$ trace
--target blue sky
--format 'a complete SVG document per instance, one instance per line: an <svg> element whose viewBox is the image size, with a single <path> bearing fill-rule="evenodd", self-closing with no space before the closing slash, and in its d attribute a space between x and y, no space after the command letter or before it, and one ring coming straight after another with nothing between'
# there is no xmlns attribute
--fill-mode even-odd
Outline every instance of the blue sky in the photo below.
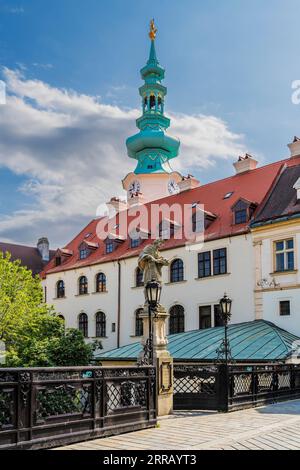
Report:
<svg viewBox="0 0 300 470"><path fill-rule="evenodd" d="M0 106L0 124L5 119L0 138L0 238L32 244L46 229L54 244L64 244L93 214L98 201L91 199L100 197L96 190L87 196L84 186L89 184L91 174L82 177L82 161L88 157L96 162L97 152L103 163L97 162L98 179L92 181L92 187L102 186L101 175L113 172L114 192L121 191L117 184L123 172L132 170L135 164L127 159L124 141L129 131L134 131L134 119L129 113L140 106L137 88L141 83L138 70L145 64L149 47L147 32L149 18L154 17L158 26L157 47L159 60L166 69L167 100L166 111L174 116L174 129L181 139L180 130L186 129L187 124L200 126L198 136L206 130L205 116L218 120L209 142L204 144L192 132L190 149L188 130L184 136L180 165L188 171L192 171L203 183L232 174L232 164L240 149L252 152L263 164L288 156L286 145L295 134L300 134L300 107L291 103L291 83L300 78L299 43L300 0L255 0L248 2L241 0L109 0L2 0L0 4L0 64L11 72L9 94L19 97L16 103ZM98 128L98 141L89 146L89 139L97 139L97 132L84 132L92 121L82 120L87 100L82 99L75 126L62 126L61 117L73 118L73 112L63 104L44 103L33 89L37 82L52 94L74 91L77 96L89 96L128 114L120 116L104 133L121 144L111 149L107 138L101 148L103 124L108 112L106 107ZM53 118L53 111L58 115L60 135L53 142L45 129L34 128L35 117L30 122L34 110L43 111L42 117ZM87 199L76 211L72 210L73 202L61 196L66 183L54 175L55 168L64 174L72 170L69 180L75 184L67 189ZM85 145L80 147L81 155L77 154L71 144L79 132ZM55 203L59 224L69 215L65 229L55 230ZM218 131L227 158L218 155ZM113 162L120 163L120 173L116 172ZM64 152L60 156L59 142L63 142ZM60 209L62 204L69 207L64 214ZM193 116L203 116L196 121L188 120ZM193 159L192 152L196 155L199 149L198 160ZM103 198L108 194L103 183ZM229 136L223 137L224 125ZM24 118L19 121L26 106ZM50 151L52 144L54 156Z"/></svg>

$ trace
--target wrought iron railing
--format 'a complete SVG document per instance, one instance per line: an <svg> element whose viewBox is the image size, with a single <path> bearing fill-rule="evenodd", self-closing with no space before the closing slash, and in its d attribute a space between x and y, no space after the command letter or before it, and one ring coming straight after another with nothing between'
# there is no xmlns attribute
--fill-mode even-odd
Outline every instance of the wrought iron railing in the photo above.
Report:
<svg viewBox="0 0 300 470"><path fill-rule="evenodd" d="M226 394L226 383L224 380L224 367L219 365L175 364L174 367L174 409L178 410L183 409L222 410L226 411L227 407Z"/></svg>
<svg viewBox="0 0 300 470"><path fill-rule="evenodd" d="M300 398L300 365L231 365L227 368L225 364L206 365L202 364L174 364L174 409L188 409L229 411L292 399Z"/></svg>
<svg viewBox="0 0 300 470"><path fill-rule="evenodd" d="M249 407L286 400L300 398L300 365L291 364L289 365L241 366L230 366L228 376L228 404L229 410L233 410L241 408Z"/></svg>
<svg viewBox="0 0 300 470"><path fill-rule="evenodd" d="M91 367L12 369L0 369L0 449L19 448L48 448L68 443L150 427L156 425L156 380L154 367Z"/></svg>

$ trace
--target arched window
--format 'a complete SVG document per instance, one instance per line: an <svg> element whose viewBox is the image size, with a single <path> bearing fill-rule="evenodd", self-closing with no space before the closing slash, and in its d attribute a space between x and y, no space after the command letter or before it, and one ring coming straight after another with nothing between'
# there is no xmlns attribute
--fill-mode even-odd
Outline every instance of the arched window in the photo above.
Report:
<svg viewBox="0 0 300 470"><path fill-rule="evenodd" d="M97 312L96 315L96 337L98 337L102 338L106 336L106 317L104 313L102 312Z"/></svg>
<svg viewBox="0 0 300 470"><path fill-rule="evenodd" d="M136 287L142 287L144 285L143 278L143 272L139 267L136 269L135 276L135 283Z"/></svg>
<svg viewBox="0 0 300 470"><path fill-rule="evenodd" d="M64 328L65 326L65 317L62 315L58 315L58 319L59 317L60 319L63 323Z"/></svg>
<svg viewBox="0 0 300 470"><path fill-rule="evenodd" d="M150 95L150 109L154 109L156 105L156 102L155 95Z"/></svg>
<svg viewBox="0 0 300 470"><path fill-rule="evenodd" d="M64 281L61 280L57 282L56 290L56 294L57 298L64 298L65 296L65 286Z"/></svg>
<svg viewBox="0 0 300 470"><path fill-rule="evenodd" d="M170 309L169 330L169 334L173 334L180 333L184 332L184 308L180 305L175 305Z"/></svg>
<svg viewBox="0 0 300 470"><path fill-rule="evenodd" d="M143 102L143 109L144 111L147 110L148 102L148 98L149 97L145 96Z"/></svg>
<svg viewBox="0 0 300 470"><path fill-rule="evenodd" d="M162 112L162 100L161 96L158 96L158 110Z"/></svg>
<svg viewBox="0 0 300 470"><path fill-rule="evenodd" d="M106 292L106 277L104 273L98 273L96 277L96 292Z"/></svg>
<svg viewBox="0 0 300 470"><path fill-rule="evenodd" d="M176 259L171 263L170 270L170 282L179 282L184 280L184 265L182 260L180 259Z"/></svg>
<svg viewBox="0 0 300 470"><path fill-rule="evenodd" d="M86 277L87 276L81 276L79 279L79 295L83 295L88 293L88 281Z"/></svg>
<svg viewBox="0 0 300 470"><path fill-rule="evenodd" d="M137 310L136 309L135 316L135 336L143 336L143 319L141 318L141 314L143 311L143 309L141 308Z"/></svg>
<svg viewBox="0 0 300 470"><path fill-rule="evenodd" d="M86 313L81 313L79 316L79 329L82 333L85 338L89 337L88 336L88 317Z"/></svg>

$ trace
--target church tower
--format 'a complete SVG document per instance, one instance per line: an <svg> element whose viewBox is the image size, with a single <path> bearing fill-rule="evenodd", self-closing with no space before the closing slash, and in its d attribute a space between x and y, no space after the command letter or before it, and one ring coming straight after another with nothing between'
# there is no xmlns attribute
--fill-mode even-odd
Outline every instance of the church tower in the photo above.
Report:
<svg viewBox="0 0 300 470"><path fill-rule="evenodd" d="M123 181L123 187L127 192L128 204L134 203L137 201L141 203L161 198L179 192L178 184L182 177L180 173L172 171L170 160L178 156L180 143L178 139L170 136L166 131L170 125L170 119L164 115L164 105L167 88L161 83L165 75L165 71L158 61L155 46L155 40L157 31L153 19L150 24L150 30L149 35L151 43L149 58L146 65L141 70L141 74L144 84L138 89L142 100L142 116L135 121L140 132L128 138L126 143L128 156L138 161L134 171L126 176Z"/></svg>

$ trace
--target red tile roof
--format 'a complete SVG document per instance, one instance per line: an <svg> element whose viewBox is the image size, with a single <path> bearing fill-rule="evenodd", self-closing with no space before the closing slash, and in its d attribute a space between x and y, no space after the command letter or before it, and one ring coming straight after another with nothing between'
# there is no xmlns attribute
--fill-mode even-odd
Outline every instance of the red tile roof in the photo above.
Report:
<svg viewBox="0 0 300 470"><path fill-rule="evenodd" d="M32 271L33 275L39 274L44 268L46 263L42 259L41 255L36 247L32 247L7 243L0 242L0 252L4 253L9 252L11 255L11 261L20 260L22 265L26 267ZM49 254L51 259L52 259L56 251L50 250Z"/></svg>
<svg viewBox="0 0 300 470"><path fill-rule="evenodd" d="M285 167L283 171L280 174L279 178L275 181L270 190L268 196L264 205L262 204L254 219L251 224L251 226L270 223L277 219L287 218L298 215L300 214L300 202L297 197L297 193L294 187L294 185L300 177L300 165Z"/></svg>
<svg viewBox="0 0 300 470"><path fill-rule="evenodd" d="M300 165L300 158L281 160L244 173L239 174L217 181L171 196L147 203L146 208L155 202L160 205L164 203L170 205L176 203L182 205L196 203L203 204L206 211L217 216L209 225L205 232L205 241L243 234L249 231L249 223L234 225L233 221L232 206L241 198L245 199L258 205L263 203L270 188L284 166ZM74 252L62 265L56 267L54 261L50 262L46 268L44 274L57 272L121 259L138 255L142 247L131 248L129 237L122 243L118 244L117 248L110 254L105 253L105 243L99 239L96 232L99 219L94 219L64 248ZM90 254L86 259L80 260L78 248L88 233L90 242L98 243L99 247ZM162 249L168 249L185 245L185 240L172 238L166 241ZM234 193L228 199L224 199L225 195L230 192ZM151 243L147 239L143 244Z"/></svg>

